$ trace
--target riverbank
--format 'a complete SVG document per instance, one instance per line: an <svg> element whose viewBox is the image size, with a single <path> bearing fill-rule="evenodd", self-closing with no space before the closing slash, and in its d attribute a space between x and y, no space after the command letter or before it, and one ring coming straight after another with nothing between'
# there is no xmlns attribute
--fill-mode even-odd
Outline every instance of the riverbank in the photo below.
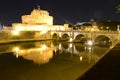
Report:
<svg viewBox="0 0 120 80"><path fill-rule="evenodd" d="M41 41L45 41L50 40L52 39L47 39L43 40L39 39L22 39L20 40L2 40L1 39L0 44L6 44L15 43L24 42L28 42Z"/></svg>
<svg viewBox="0 0 120 80"><path fill-rule="evenodd" d="M103 58L90 69L81 77L76 80L119 80L120 78L120 73L119 75L120 71L120 43L119 43L113 47Z"/></svg>

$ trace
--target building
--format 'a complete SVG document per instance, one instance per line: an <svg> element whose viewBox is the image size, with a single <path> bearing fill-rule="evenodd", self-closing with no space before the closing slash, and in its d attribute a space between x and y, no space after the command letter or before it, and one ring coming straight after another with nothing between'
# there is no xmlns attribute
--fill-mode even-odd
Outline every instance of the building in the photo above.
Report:
<svg viewBox="0 0 120 80"><path fill-rule="evenodd" d="M22 18L22 23L25 24L42 24L53 25L53 17L49 15L49 13L47 11L38 9L34 9L31 13L30 15L23 15Z"/></svg>
<svg viewBox="0 0 120 80"><path fill-rule="evenodd" d="M2 31L3 30L12 30L12 26L10 25L3 25Z"/></svg>
<svg viewBox="0 0 120 80"><path fill-rule="evenodd" d="M79 25L78 28L79 26L81 30L88 31L99 31L98 27L97 26L95 21L93 20L95 19L91 19L90 22L79 22L75 25Z"/></svg>
<svg viewBox="0 0 120 80"><path fill-rule="evenodd" d="M37 9L33 9L33 10L30 15L24 15L20 18L22 18L22 23L14 23L12 24L13 30L24 31L42 31L47 32L49 30L63 30L68 29L68 25L67 27L65 23L65 25L53 25L53 16L50 16L48 11L44 10L42 10L39 8Z"/></svg>

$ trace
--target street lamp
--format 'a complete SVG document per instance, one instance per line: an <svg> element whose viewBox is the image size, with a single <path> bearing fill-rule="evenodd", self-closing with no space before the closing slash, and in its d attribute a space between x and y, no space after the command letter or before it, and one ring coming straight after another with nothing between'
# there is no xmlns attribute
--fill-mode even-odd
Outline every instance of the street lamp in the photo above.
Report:
<svg viewBox="0 0 120 80"><path fill-rule="evenodd" d="M106 27L107 31L109 28L110 27Z"/></svg>
<svg viewBox="0 0 120 80"><path fill-rule="evenodd" d="M102 31L103 28L104 27L100 27Z"/></svg>

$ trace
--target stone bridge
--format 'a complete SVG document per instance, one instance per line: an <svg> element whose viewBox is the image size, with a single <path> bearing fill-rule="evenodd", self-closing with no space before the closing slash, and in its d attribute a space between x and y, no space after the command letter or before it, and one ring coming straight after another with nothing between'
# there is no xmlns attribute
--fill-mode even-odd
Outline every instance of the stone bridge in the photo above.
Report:
<svg viewBox="0 0 120 80"><path fill-rule="evenodd" d="M102 31L104 30L100 31L89 31L75 30L69 30L63 31L59 30L61 31L51 31L51 35L54 40L62 40L70 42L80 42L84 43L91 40L95 45L98 44L115 44L119 42L120 38L120 32L118 31L112 31L106 30Z"/></svg>

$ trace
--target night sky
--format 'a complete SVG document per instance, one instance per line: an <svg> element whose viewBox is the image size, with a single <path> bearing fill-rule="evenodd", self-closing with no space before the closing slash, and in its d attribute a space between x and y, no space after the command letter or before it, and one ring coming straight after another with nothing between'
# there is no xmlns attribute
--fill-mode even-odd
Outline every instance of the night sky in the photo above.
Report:
<svg viewBox="0 0 120 80"><path fill-rule="evenodd" d="M120 0L0 0L0 23L1 21L4 25L14 23L21 22L21 16L26 14L30 14L33 9L36 8L37 8L37 4L39 4L41 9L46 10L50 13L50 15L54 17L54 24L63 24L65 23L74 24L78 22L87 22L91 20L89 19L94 19L95 21L106 20L116 21L120 21L120 13L118 14L115 12L117 11L115 7L119 4L120 4Z"/></svg>

